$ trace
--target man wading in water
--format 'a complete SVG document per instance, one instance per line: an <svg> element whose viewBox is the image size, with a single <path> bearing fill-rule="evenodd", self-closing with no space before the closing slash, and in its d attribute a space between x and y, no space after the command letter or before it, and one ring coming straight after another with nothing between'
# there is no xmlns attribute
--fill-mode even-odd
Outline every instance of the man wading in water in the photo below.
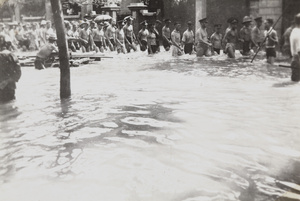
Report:
<svg viewBox="0 0 300 201"><path fill-rule="evenodd" d="M300 13L295 16L295 27L292 32L290 38L291 49L291 53L293 57L293 60L291 65L292 69L292 78L291 76L292 81L296 81L299 82L300 80Z"/></svg>
<svg viewBox="0 0 300 201"><path fill-rule="evenodd" d="M21 69L18 60L15 56L8 52L0 52L0 103L7 102L15 99L15 95L16 83L20 79L21 75Z"/></svg>

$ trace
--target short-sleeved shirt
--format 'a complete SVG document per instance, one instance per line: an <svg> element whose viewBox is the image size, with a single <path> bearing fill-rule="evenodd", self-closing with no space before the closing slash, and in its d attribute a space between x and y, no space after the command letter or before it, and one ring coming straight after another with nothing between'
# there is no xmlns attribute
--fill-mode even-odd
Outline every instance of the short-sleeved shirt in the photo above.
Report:
<svg viewBox="0 0 300 201"><path fill-rule="evenodd" d="M162 35L167 38L170 39L171 37L171 31L169 27L164 26L162 29Z"/></svg>
<svg viewBox="0 0 300 201"><path fill-rule="evenodd" d="M221 49L222 45L222 39L223 37L221 33L215 33L217 32L213 33L211 37L211 41L213 46L213 48L220 49Z"/></svg>
<svg viewBox="0 0 300 201"><path fill-rule="evenodd" d="M265 31L265 36L269 35L269 36L277 41L278 41L277 32L272 28L269 29L271 30ZM266 40L266 48L275 48L276 42L275 42L272 40L268 38Z"/></svg>
<svg viewBox="0 0 300 201"><path fill-rule="evenodd" d="M195 39L197 43L201 41L208 42L208 37L207 30L202 28L199 28L196 33L196 39Z"/></svg>
<svg viewBox="0 0 300 201"><path fill-rule="evenodd" d="M194 43L194 32L191 30L186 30L183 34L182 41L186 44Z"/></svg>
<svg viewBox="0 0 300 201"><path fill-rule="evenodd" d="M240 38L244 40L245 41L250 41L251 39L251 31L252 33L251 27L247 27L245 26L241 28L240 33Z"/></svg>
<svg viewBox="0 0 300 201"><path fill-rule="evenodd" d="M173 29L173 32L171 34L172 41L176 42L177 44L180 43L181 35L180 37L180 32L175 29L174 31Z"/></svg>
<svg viewBox="0 0 300 201"><path fill-rule="evenodd" d="M37 54L37 57L45 59L50 56L53 51L57 51L57 47L53 44L49 44L51 43L44 45L39 51Z"/></svg>
<svg viewBox="0 0 300 201"><path fill-rule="evenodd" d="M297 54L299 51L300 53L300 28L296 27L297 28L294 28L291 34L290 39L291 48L291 52L293 56Z"/></svg>
<svg viewBox="0 0 300 201"><path fill-rule="evenodd" d="M256 26L252 29L251 33L252 39L252 40L257 43L262 43L264 40L264 32Z"/></svg>
<svg viewBox="0 0 300 201"><path fill-rule="evenodd" d="M148 43L152 46L155 46L156 44L156 34L155 33L150 31L147 37L147 39Z"/></svg>

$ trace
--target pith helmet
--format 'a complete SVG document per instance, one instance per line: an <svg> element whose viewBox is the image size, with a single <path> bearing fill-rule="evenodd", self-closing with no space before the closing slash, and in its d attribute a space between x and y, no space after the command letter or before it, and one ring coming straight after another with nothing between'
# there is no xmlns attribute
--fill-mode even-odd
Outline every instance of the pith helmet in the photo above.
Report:
<svg viewBox="0 0 300 201"><path fill-rule="evenodd" d="M243 23L252 22L252 20L249 16L245 16L243 19Z"/></svg>

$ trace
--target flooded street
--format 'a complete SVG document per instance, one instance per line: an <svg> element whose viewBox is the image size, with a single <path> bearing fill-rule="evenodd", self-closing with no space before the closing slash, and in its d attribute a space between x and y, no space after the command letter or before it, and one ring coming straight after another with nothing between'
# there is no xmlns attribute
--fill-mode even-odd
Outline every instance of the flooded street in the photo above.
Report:
<svg viewBox="0 0 300 201"><path fill-rule="evenodd" d="M263 61L257 61L251 65L249 60L230 61L221 56L207 59L198 59L193 55L184 56L179 59L173 58L166 52L151 57L139 52L110 59L71 69L71 77L72 99L59 101L59 69L55 68L37 72L34 68L22 68L22 76L17 86L16 101L0 106L0 200L7 201L182 201L226 201L289 200L290 190L275 181L283 181L300 184L300 122L300 84L290 82L290 69L266 66Z"/></svg>

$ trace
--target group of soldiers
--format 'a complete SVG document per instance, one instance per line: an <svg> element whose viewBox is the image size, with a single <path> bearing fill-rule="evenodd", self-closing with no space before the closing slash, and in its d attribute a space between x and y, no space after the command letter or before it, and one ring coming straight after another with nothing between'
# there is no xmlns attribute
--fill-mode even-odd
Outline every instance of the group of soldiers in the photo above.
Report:
<svg viewBox="0 0 300 201"><path fill-rule="evenodd" d="M113 20L101 22L89 21L84 21L79 24L75 23L65 22L69 49L72 51L82 50L83 52L90 51L102 52L106 50L115 51L119 53L128 53L132 50L137 51L137 44L142 52L148 50L148 54L153 54L161 51L160 40L165 51L171 51L173 56L179 56L183 54L192 54L195 52L198 57L207 56L214 54L220 54L221 50L231 58L235 58L236 49L240 42L242 47L240 51L244 55L249 55L252 49L258 52L263 46L265 50L268 62L273 63L276 56L276 52L275 48L278 43L278 39L276 31L272 27L274 22L271 18L263 21L262 17L254 18L255 26L251 27L252 19L246 15L242 22L243 26L239 32L237 29L238 19L234 18L228 19L228 26L223 37L221 30L221 24L214 24L215 32L209 37L207 33L207 26L208 22L207 18L199 19L200 27L194 35L192 22L187 22L187 28L181 36L181 23L175 22L173 32L170 27L171 19L164 20L164 25L159 32L162 22L157 20L153 23L149 23L145 21L141 23L141 29L135 37L132 17L128 16L123 20L117 22ZM9 50L13 51L20 48L26 51L32 49L39 50L36 57L35 64L36 68L40 69L44 68L44 63L48 56L54 51L58 51L56 44L56 37L50 22L42 21L39 25L35 23L31 24L10 24L6 27L2 24L0 24L0 86L0 101L6 101L14 99L15 84L19 79L21 75L21 70L16 57L7 52ZM285 40L283 45L289 56L292 60L291 66L292 70L292 81L300 81L300 12L295 18L293 25L288 29L284 35ZM264 30L261 28L264 22Z"/></svg>

